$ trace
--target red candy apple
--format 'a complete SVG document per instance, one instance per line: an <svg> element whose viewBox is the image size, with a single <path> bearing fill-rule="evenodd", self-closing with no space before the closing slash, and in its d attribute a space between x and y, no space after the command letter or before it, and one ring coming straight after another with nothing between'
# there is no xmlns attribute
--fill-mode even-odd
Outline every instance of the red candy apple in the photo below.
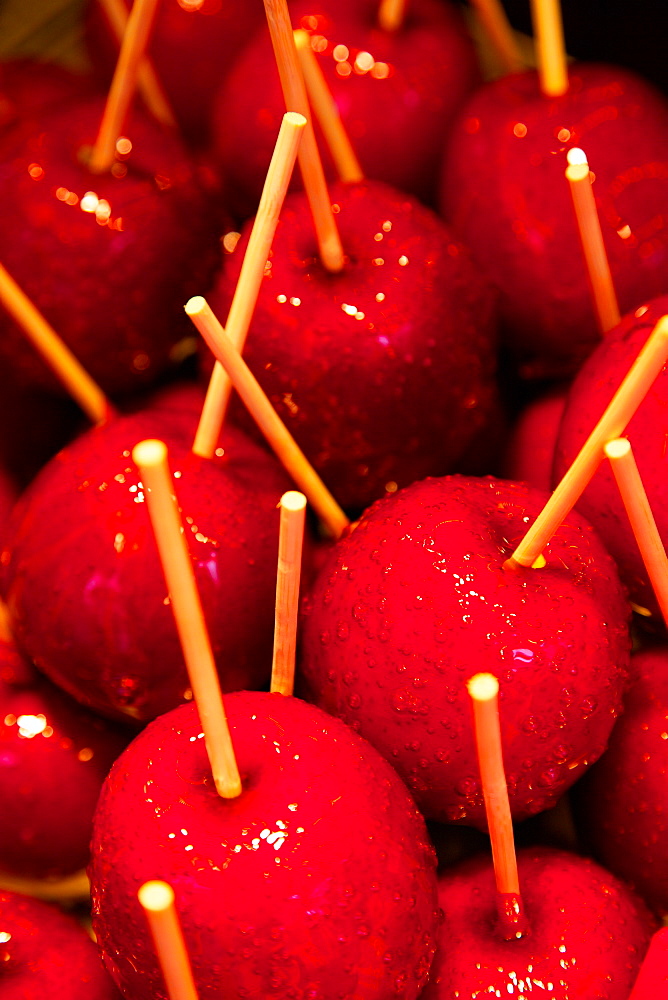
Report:
<svg viewBox="0 0 668 1000"><path fill-rule="evenodd" d="M466 105L450 135L441 195L443 211L497 288L508 342L530 376L573 372L599 340L568 184L564 176L567 148L582 146L596 177L594 189L617 296L623 311L637 307L646 297L664 293L668 235L668 103L651 86L624 69L586 64L569 65L570 88L563 97L547 99L541 94L536 73L509 76L481 88Z"/></svg>
<svg viewBox="0 0 668 1000"><path fill-rule="evenodd" d="M553 1000L627 1000L655 926L643 903L627 887L593 862L565 852L536 848L518 852L518 866L529 933L518 940L505 940L496 927L496 896L493 867L487 856L478 857L444 873L439 880L439 902L444 912L440 943L423 1000L450 1000L455 997L540 995Z"/></svg>
<svg viewBox="0 0 668 1000"><path fill-rule="evenodd" d="M59 878L80 871L88 861L92 819L102 783L114 761L129 742L128 733L87 711L21 662L17 652L10 642L0 642L0 800L7 805L0 818L0 869L13 875L31 878Z"/></svg>
<svg viewBox="0 0 668 1000"><path fill-rule="evenodd" d="M52 1000L119 1000L119 994L101 963L95 947L84 930L71 918L55 907L34 899L0 890L0 1000L43 1000L48 997Z"/></svg>
<svg viewBox="0 0 668 1000"><path fill-rule="evenodd" d="M293 25L310 31L313 46L366 176L389 183L433 203L439 166L437 152L454 116L480 77L475 52L462 18L455 5L434 0L415 0L408 5L404 23L395 33L381 30L378 24L379 3L374 0L355 5L317 4L305 0L290 4ZM245 204L257 205L276 136L285 108L267 30L246 47L219 92L215 110L215 137L221 164L233 188L242 191ZM326 152L322 151L331 177L335 176Z"/></svg>
<svg viewBox="0 0 668 1000"><path fill-rule="evenodd" d="M137 471L130 458L131 449L142 438L162 436L170 443L171 461L205 612L224 689L263 685L270 670L278 536L277 502L291 483L273 457L232 429L225 432L220 456L211 461L195 457L190 450L189 417L172 418L161 412L120 419L89 432L57 456L33 482L17 510L12 536L4 552L6 594L18 640L44 673L79 700L105 714L146 720L177 705L190 690Z"/></svg>
<svg viewBox="0 0 668 1000"><path fill-rule="evenodd" d="M520 483L454 477L422 481L375 505L363 515L354 531L339 541L306 601L302 644L302 670L309 697L363 734L398 769L427 817L485 827L485 819L465 683L477 671L490 671L499 678L504 756L513 815L518 820L548 808L603 751L620 704L628 667L628 607L612 561L587 523L577 515L569 516L545 549L545 568L508 573L501 568L548 497Z"/></svg>
<svg viewBox="0 0 668 1000"><path fill-rule="evenodd" d="M108 967L124 994L142 1000L161 995L161 977L136 892L145 880L158 877L171 883L201 1000L223 996L285 1000L298 996L335 1000L345 996L366 1000L413 1000L424 985L433 953L437 919L434 856L420 815L394 772L371 747L340 723L297 699L275 694L242 692L226 697L226 709L244 790L237 799L222 800L215 792L195 706L184 706L156 720L132 744L115 765L104 788L96 816L90 872L94 899L94 928Z"/></svg>
<svg viewBox="0 0 668 1000"><path fill-rule="evenodd" d="M207 287L217 262L216 209L204 197L185 154L178 143L140 115L132 115L117 146L117 159L109 173L94 176L80 162L87 145L94 143L103 110L102 99L65 106L12 146L0 178L3 224L0 236L0 260L95 379L109 392L124 392L153 380L180 357L179 341L192 335L181 307L190 295ZM15 380L54 386L54 379L4 309L0 311L1 357Z"/></svg>
<svg viewBox="0 0 668 1000"><path fill-rule="evenodd" d="M666 786L666 771L668 767L667 719L668 715L668 649L663 645L639 651L633 658L635 681L625 700L625 710L612 732L609 748L587 778L576 798L581 819L585 821L584 835L599 859L610 869L633 885L660 915L668 914L668 792Z"/></svg>
<svg viewBox="0 0 668 1000"><path fill-rule="evenodd" d="M336 185L330 190L347 262L340 275L326 273L318 258L312 223L303 194L287 198L273 243L271 266L263 283L243 355L305 453L344 508L361 508L383 494L424 475L451 472L469 444L483 428L496 401L494 334L491 293L478 278L467 252L435 215L411 198L381 184L368 182L357 185ZM223 321L232 298L246 240L242 240L209 301Z"/></svg>
<svg viewBox="0 0 668 1000"><path fill-rule="evenodd" d="M568 397L555 452L555 478L561 477L595 425L659 318L668 312L668 296L649 302L624 317L619 325L604 339L576 378ZM594 526L618 564L620 574L635 604L657 616L658 606L608 462L604 461L578 503L578 508ZM625 431L632 445L640 473L661 535L668 541L668 485L664 474L668 428L668 375L664 371L655 381Z"/></svg>

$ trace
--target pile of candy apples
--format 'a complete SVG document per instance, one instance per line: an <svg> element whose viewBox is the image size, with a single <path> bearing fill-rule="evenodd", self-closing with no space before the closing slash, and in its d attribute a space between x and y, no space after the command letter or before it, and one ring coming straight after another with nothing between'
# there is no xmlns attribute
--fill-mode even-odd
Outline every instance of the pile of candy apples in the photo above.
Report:
<svg viewBox="0 0 668 1000"><path fill-rule="evenodd" d="M337 181L336 157L323 156L345 261L335 274L322 263L298 173L283 207L243 353L279 415L352 523L337 541L308 525L296 697L269 693L280 496L293 485L237 398L208 458L193 448L211 364L182 308L192 294L206 295L223 323L230 309L284 105L262 12L243 2L166 3L158 11L138 93L103 170L96 163L107 86L117 47L106 6L94 0L84 22L93 76L71 76L55 66L7 62L0 74L0 300L4 428L1 443L0 788L0 955L0 996L55 996L165 998L167 989L137 892L147 880L164 879L173 889L199 997L407 1000L545 989L558 1000L628 999L658 919L668 913L666 762L663 595L652 587L611 472L604 463L529 568L508 564L668 307L668 100L627 70L573 62L561 91L546 96L544 78L528 69L483 83L469 25L448 0L290 5L294 26L306 30L362 164L362 179ZM230 800L218 796L132 449L139 439L167 441L178 502L225 702L243 790ZM504 763L512 816L525 849L518 855L525 923L510 941L497 923L486 814L466 684L481 669L499 678ZM602 337L564 175L569 148L586 148L615 297L624 316ZM660 532L668 532L663 469L668 431L668 375L658 374L626 426ZM24 335L12 283L16 283L96 382L86 419ZM70 918L28 896L73 904L88 864L101 962Z"/></svg>

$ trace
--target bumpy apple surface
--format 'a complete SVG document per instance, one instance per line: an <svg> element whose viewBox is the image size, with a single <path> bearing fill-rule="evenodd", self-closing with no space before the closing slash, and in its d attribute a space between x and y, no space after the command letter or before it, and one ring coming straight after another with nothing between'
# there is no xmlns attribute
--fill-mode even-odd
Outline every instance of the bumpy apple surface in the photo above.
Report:
<svg viewBox="0 0 668 1000"><path fill-rule="evenodd" d="M530 933L519 940L507 941L497 927L495 879L490 859L481 856L443 874L439 880L439 901L445 915L441 932L442 950L438 951L424 1000L450 1000L454 997L529 995L532 991L555 1000L600 1000L627 1000L656 925L641 900L622 883L592 861L565 852L542 848L519 851L518 864L522 897Z"/></svg>
<svg viewBox="0 0 668 1000"><path fill-rule="evenodd" d="M628 606L612 560L585 519L572 513L545 549L545 568L508 572L501 568L545 503L548 495L516 482L456 477L425 480L375 504L334 548L305 603L301 666L306 696L359 731L398 769L427 818L486 826L466 681L481 669L499 676L504 757L513 814L519 820L549 807L604 750L626 683L629 657Z"/></svg>
<svg viewBox="0 0 668 1000"><path fill-rule="evenodd" d="M157 719L135 740L113 768L100 799L93 838L91 869L95 931L111 973L125 994L139 1000L165 996L154 952L135 893L144 880L159 877L172 884L201 1000L224 996L261 1000L313 996L328 1000L354 996L360 1000L414 1000L424 985L433 955L437 922L435 857L422 819L394 770L363 740L342 724L302 701L274 694L241 692L226 697L226 709L244 790L237 799L223 800L215 792L195 707L186 705Z"/></svg>

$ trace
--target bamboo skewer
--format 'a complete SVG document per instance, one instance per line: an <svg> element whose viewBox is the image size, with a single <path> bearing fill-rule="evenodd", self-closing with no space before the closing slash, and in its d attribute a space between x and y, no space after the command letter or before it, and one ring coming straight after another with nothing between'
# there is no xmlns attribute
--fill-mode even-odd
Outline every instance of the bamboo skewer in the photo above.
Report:
<svg viewBox="0 0 668 1000"><path fill-rule="evenodd" d="M531 567L541 555L544 547L578 500L603 458L605 444L621 435L668 359L668 315L659 320L613 398L540 514L513 553L504 563L504 569L512 570L521 567Z"/></svg>
<svg viewBox="0 0 668 1000"><path fill-rule="evenodd" d="M104 393L2 265L0 265L0 302L19 325L63 385L94 424L104 424L113 414L114 410Z"/></svg>
<svg viewBox="0 0 668 1000"><path fill-rule="evenodd" d="M302 554L305 518L306 498L301 492L289 491L282 496L280 504L280 527L273 659L271 679L271 691L287 695L293 695L296 658L297 625Z"/></svg>
<svg viewBox="0 0 668 1000"><path fill-rule="evenodd" d="M265 183L260 203L227 319L227 332L238 350L242 352L258 296L279 217L292 174L297 153L306 125L306 118L294 112L289 112L284 115ZM223 367L216 360L210 381L193 445L193 452L203 457L213 457L224 420L231 392L231 383Z"/></svg>
<svg viewBox="0 0 668 1000"><path fill-rule="evenodd" d="M299 162L305 189L313 217L321 261L328 272L337 273L343 269L345 261L343 249L333 213L313 128L303 79L301 74L286 0L264 0L265 9L287 111L296 111L308 119L299 153Z"/></svg>
<svg viewBox="0 0 668 1000"><path fill-rule="evenodd" d="M236 798L242 790L213 655L190 556L182 526L168 463L167 448L161 440L145 440L134 447L132 457L140 472L146 501L157 544L189 677L205 738L205 742L217 792L222 798Z"/></svg>
<svg viewBox="0 0 668 1000"><path fill-rule="evenodd" d="M294 36L301 69L305 82L308 98L315 117L319 124L341 181L348 183L360 183L364 178L363 172L343 124L336 104L311 46L311 37L308 32L299 29L294 32Z"/></svg>
<svg viewBox="0 0 668 1000"><path fill-rule="evenodd" d="M223 329L204 298L197 296L188 301L185 308L186 312L200 332L213 352L226 369L233 385L278 457L308 501L334 537L339 537L349 521L320 478L303 454L269 401L266 395Z"/></svg>
<svg viewBox="0 0 668 1000"><path fill-rule="evenodd" d="M146 48L158 0L134 0L127 24L122 45L97 138L91 154L88 166L92 173L103 173L110 169L115 159L115 146L133 96L135 91L140 64Z"/></svg>
<svg viewBox="0 0 668 1000"><path fill-rule="evenodd" d="M584 151L572 148L568 153L569 163L565 171L572 198L580 237L582 245L599 327L602 333L606 333L620 322L620 313L594 197L589 166Z"/></svg>
<svg viewBox="0 0 668 1000"><path fill-rule="evenodd" d="M606 443L605 453L609 460L637 543L665 623L668 626L668 560L632 450L630 442L624 438L619 438Z"/></svg>
<svg viewBox="0 0 668 1000"><path fill-rule="evenodd" d="M177 128L177 123L166 96L149 58L144 56L138 68L137 86L148 109L155 119L168 127ZM99 0L109 25L117 41L121 46L128 21L128 10L123 0Z"/></svg>

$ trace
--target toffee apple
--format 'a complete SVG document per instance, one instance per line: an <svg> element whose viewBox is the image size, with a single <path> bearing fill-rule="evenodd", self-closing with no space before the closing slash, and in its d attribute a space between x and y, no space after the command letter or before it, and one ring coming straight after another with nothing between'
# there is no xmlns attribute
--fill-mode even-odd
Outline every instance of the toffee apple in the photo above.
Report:
<svg viewBox="0 0 668 1000"><path fill-rule="evenodd" d="M5 223L0 238L0 261L106 392L123 393L154 380L180 358L180 342L188 335L187 322L180 319L182 304L192 292L208 285L217 262L216 208L208 205L193 168L180 144L140 114L132 114L117 142L115 159L110 172L93 175L82 161L96 137L104 104L96 97L48 113L29 134L14 142L0 180ZM55 386L52 378L3 309L0 315L3 360L15 380L25 385Z"/></svg>
<svg viewBox="0 0 668 1000"><path fill-rule="evenodd" d="M136 467L129 456L139 439L165 433L172 446L189 543L224 688L260 687L269 675L278 525L277 502L291 483L273 458L232 428L225 431L218 456L211 460L197 458L188 447L195 419L186 408L177 418L160 411L119 419L87 432L48 464L25 494L16 514L11 537L4 550L5 592L18 641L47 675L81 702L107 715L144 721L173 707L189 694L189 687Z"/></svg>
<svg viewBox="0 0 668 1000"><path fill-rule="evenodd" d="M668 195L665 164L668 145L668 104L663 96L631 72L615 67L576 63L568 66L569 89L561 97L545 98L536 73L515 74L482 86L464 107L449 136L441 189L441 208L498 291L506 341L521 364L524 375L531 377L567 375L575 371L600 340L567 181L563 178L568 148L583 147L595 177L594 190L615 288L623 312L639 306L645 298L663 293L668 231L663 221Z"/></svg>
<svg viewBox="0 0 668 1000"><path fill-rule="evenodd" d="M484 827L485 819L464 683L477 670L495 673L501 683L502 719L508 787L515 820L549 808L604 750L626 686L629 657L628 606L612 560L586 520L571 514L543 550L546 563L542 568L512 571L502 565L544 505L546 495L523 484L455 476L419 482L366 510L353 532L343 536L323 567L304 605L301 670L305 695L358 730L398 769L427 818Z"/></svg>
<svg viewBox="0 0 668 1000"><path fill-rule="evenodd" d="M663 644L641 649L633 658L634 683L625 699L625 709L611 736L609 748L578 790L576 802L586 844L603 864L637 889L659 915L668 914L668 866L666 859L668 803L665 788L665 775L668 759L666 740L666 717L668 713L668 648Z"/></svg>
<svg viewBox="0 0 668 1000"><path fill-rule="evenodd" d="M307 457L344 508L361 508L380 496L425 475L451 471L468 446L485 425L496 402L494 297L476 274L467 251L436 216L412 198L382 184L369 181L354 185L334 184L330 193L347 262L339 275L326 272L319 260L311 221L303 194L288 195L274 239L272 253L244 350L245 359ZM227 315L247 236L246 232L209 300L216 315ZM238 406L235 419L247 420Z"/></svg>
<svg viewBox="0 0 668 1000"><path fill-rule="evenodd" d="M20 894L0 890L0 958L2 973L0 980L0 1000L41 1000L46 996L58 1000L120 1000L120 995L101 963L94 944L77 921L54 906Z"/></svg>
<svg viewBox="0 0 668 1000"><path fill-rule="evenodd" d="M518 865L529 932L517 939L506 941L496 925L496 897L493 867L489 858L481 855L447 871L439 877L439 902L444 914L440 940L430 979L422 997L426 1000L447 1000L459 996L524 994L539 990L555 1000L600 1000L627 1000L656 925L642 901L625 885L594 862L563 851L544 848L526 848L518 852Z"/></svg>
<svg viewBox="0 0 668 1000"><path fill-rule="evenodd" d="M137 737L113 768L100 798L93 841L91 875L95 931L108 967L123 992L137 1000L160 995L161 977L146 923L136 898L139 887L149 878L162 878L175 888L176 906L201 1000L225 994L259 1000L271 994L285 998L300 992L336 1000L342 995L377 1000L389 995L414 1000L425 983L433 953L437 919L434 855L422 819L398 777L373 749L344 725L298 699L277 694L243 692L225 696L225 704L243 788L238 798L224 799L216 795L195 706L183 706L159 718Z"/></svg>

